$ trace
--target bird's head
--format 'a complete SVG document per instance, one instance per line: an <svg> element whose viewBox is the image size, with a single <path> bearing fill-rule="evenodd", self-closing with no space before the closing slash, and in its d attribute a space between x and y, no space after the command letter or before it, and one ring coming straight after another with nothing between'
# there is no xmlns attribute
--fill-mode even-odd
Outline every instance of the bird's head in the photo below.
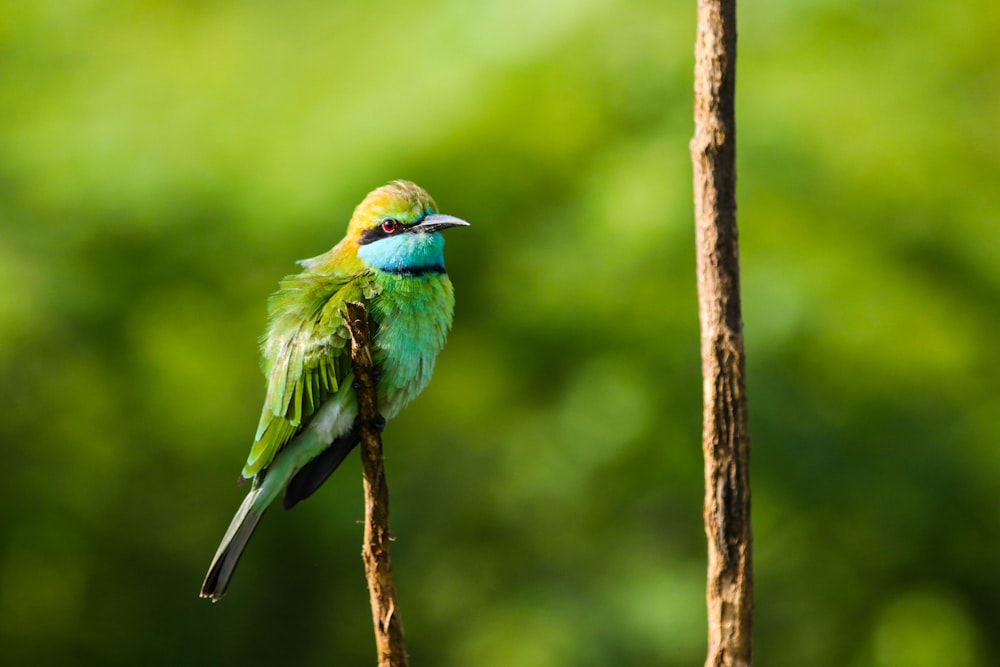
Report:
<svg viewBox="0 0 1000 667"><path fill-rule="evenodd" d="M444 272L443 251L444 240L439 231L453 226L469 226L467 222L455 217L438 213L436 204L427 192L412 182L396 180L373 191L356 208L348 228L348 237L357 243L357 254L368 266L394 273L417 274L429 271Z"/></svg>

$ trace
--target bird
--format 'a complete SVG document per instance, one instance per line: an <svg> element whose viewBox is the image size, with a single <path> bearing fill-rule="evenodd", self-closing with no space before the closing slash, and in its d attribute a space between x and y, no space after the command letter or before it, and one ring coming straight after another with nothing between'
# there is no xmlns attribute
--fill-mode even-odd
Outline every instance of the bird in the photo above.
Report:
<svg viewBox="0 0 1000 667"><path fill-rule="evenodd" d="M371 191L354 210L344 238L324 254L298 262L303 271L285 277L268 301L269 325L260 340L262 370L266 379L264 404L250 453L241 472L240 481L252 480L251 487L224 535L202 585L200 596L218 602L226 592L235 568L253 532L268 507L283 493L283 506L288 510L317 490L359 442L360 428L350 349L350 334L344 317L346 301L363 302L370 314L372 357L378 372L378 402L381 419L390 420L427 386L452 323L455 300L453 286L445 270L442 230L469 225L465 220L438 212L435 202L425 190L410 181L397 180Z"/></svg>

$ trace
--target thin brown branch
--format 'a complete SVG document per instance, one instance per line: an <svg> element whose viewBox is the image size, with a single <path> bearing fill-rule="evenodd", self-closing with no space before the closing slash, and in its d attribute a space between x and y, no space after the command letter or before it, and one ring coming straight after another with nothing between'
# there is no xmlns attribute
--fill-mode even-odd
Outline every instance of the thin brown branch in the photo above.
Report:
<svg viewBox="0 0 1000 667"><path fill-rule="evenodd" d="M390 540L388 491L384 471L383 451L380 430L382 422L377 403L377 374L371 352L367 310L362 303L347 302L345 318L352 335L352 358L358 404L365 501L365 518L364 541L362 553L369 588L379 667L406 667L408 663L391 566L389 547Z"/></svg>
<svg viewBox="0 0 1000 667"><path fill-rule="evenodd" d="M744 372L745 366L739 283L738 243L735 190L735 124L736 0L699 0L695 78L695 134L691 142L694 177L699 306L703 376L703 447L706 489L704 515L708 547L708 574L707 597L709 636L707 667L749 667L752 656L752 539L750 515L749 439Z"/></svg>

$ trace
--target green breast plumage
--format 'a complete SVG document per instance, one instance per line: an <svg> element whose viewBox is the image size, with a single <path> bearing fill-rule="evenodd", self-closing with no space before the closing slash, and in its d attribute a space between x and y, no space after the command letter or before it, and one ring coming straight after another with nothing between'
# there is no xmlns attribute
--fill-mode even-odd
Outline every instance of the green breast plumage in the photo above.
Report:
<svg viewBox="0 0 1000 667"><path fill-rule="evenodd" d="M431 378L437 356L443 347L452 322L454 307L454 294L451 282L446 273L429 271L418 275L408 275L375 270L373 282L377 292L371 300L369 306L376 329L373 339L375 361L381 372L379 387L380 412L389 420L422 391Z"/></svg>

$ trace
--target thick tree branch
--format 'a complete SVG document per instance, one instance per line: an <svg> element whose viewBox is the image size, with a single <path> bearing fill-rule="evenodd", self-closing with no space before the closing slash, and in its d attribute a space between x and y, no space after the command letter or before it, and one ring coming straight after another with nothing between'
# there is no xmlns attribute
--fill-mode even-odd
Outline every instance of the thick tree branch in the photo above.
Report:
<svg viewBox="0 0 1000 667"><path fill-rule="evenodd" d="M695 78L695 134L691 142L694 177L699 303L703 376L703 445L706 490L704 516L708 547L708 576L707 597L709 636L707 667L750 666L752 654L752 539L750 518L749 439L744 374L744 349L740 300L735 188L735 124L734 103L736 48L736 0L699 0Z"/></svg>
<svg viewBox="0 0 1000 667"><path fill-rule="evenodd" d="M369 588L379 667L404 667L408 665L390 560L389 545L390 541L388 491L384 473L383 449L380 432L384 422L378 411L377 398L377 372L372 358L367 311L362 303L347 302L345 318L352 335L352 356L358 405L358 419L360 426L365 502L365 518L364 541L362 553Z"/></svg>

